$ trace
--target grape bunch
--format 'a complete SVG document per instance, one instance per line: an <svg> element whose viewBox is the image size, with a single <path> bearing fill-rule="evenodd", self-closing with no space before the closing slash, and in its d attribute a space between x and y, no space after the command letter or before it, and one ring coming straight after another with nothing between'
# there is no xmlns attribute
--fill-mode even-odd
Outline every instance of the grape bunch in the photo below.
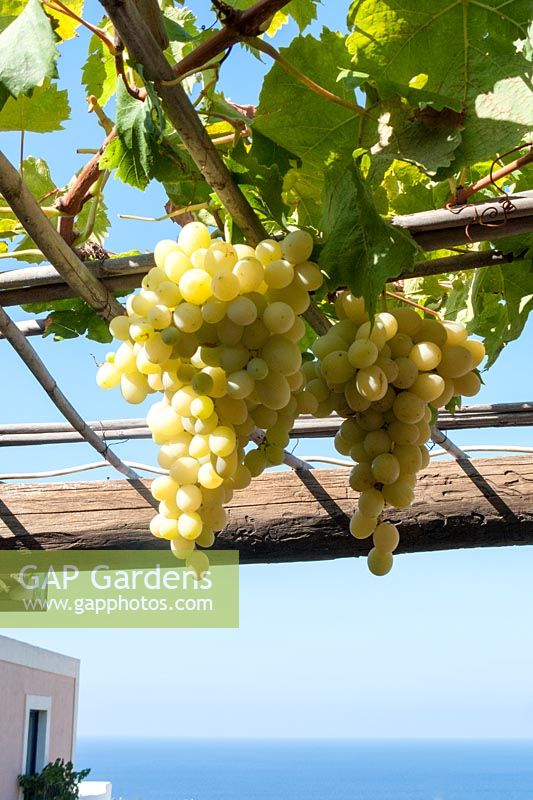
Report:
<svg viewBox="0 0 533 800"><path fill-rule="evenodd" d="M476 369L485 355L483 343L468 338L466 328L460 323L424 318L412 308L401 307L377 314L370 320L363 300L346 291L337 297L335 304L339 321L323 336L316 339L311 348L317 359L305 363L302 367L306 382L305 391L314 397L317 405L315 416L325 417L334 411L345 419L334 439L337 452L352 458L355 463L350 475L350 487L359 493L358 506L350 521L350 531L355 538L362 539L373 536L373 546L368 556L368 567L374 575L386 575L392 567L394 551L399 543L398 529L391 522L380 521L385 507L405 508L412 505L417 472L429 464L429 454L426 444L431 434L431 423L436 409L443 407L456 395L473 396L480 390L481 381Z"/></svg>
<svg viewBox="0 0 533 800"><path fill-rule="evenodd" d="M98 370L97 382L103 389L119 386L126 402L142 403L150 393L160 393L163 397L151 406L146 419L154 440L160 447L157 461L167 473L151 483L152 494L159 503L159 512L149 524L153 535L169 540L172 551L199 575L209 564L206 554L195 548L212 546L216 533L225 527L228 518L224 507L235 490L244 488L268 466L281 464L295 418L301 413L312 413L318 404L312 395L303 391L302 359L299 344L306 329L300 316L310 305L310 293L322 284L322 273L309 259L313 245L312 237L304 231L292 231L283 241L263 240L256 248L212 239L206 225L193 221L182 228L177 242L165 239L157 244L154 254L156 266L143 278L141 290L127 298L127 315L112 319L109 332L122 343ZM258 446L244 452L258 428L263 431Z"/></svg>

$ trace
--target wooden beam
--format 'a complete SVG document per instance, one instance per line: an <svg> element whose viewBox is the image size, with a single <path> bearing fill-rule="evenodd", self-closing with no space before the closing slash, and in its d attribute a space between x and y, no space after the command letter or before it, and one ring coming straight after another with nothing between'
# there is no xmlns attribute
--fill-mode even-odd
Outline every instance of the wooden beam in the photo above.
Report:
<svg viewBox="0 0 533 800"><path fill-rule="evenodd" d="M405 553L467 548L533 544L533 457L480 459L461 465L454 462L433 464L420 475L411 509L387 511L386 518L399 524L402 538L397 553ZM218 549L239 549L242 563L307 561L366 555L371 542L355 540L348 532L349 515L353 512L357 496L348 486L348 470L313 470L305 473L272 472L255 479L247 490L237 492L229 505L229 526L216 537ZM97 481L81 483L0 486L0 549L166 549L169 543L151 537L148 526L153 510L148 481Z"/></svg>

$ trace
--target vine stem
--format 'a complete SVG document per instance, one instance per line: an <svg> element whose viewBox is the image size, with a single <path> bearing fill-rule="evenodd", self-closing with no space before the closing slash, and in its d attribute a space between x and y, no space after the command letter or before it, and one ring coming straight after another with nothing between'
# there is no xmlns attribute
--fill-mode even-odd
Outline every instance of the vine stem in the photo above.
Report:
<svg viewBox="0 0 533 800"><path fill-rule="evenodd" d="M533 162L533 144L524 144L519 149L529 146L529 152L525 155L496 170L491 169L490 173L486 176L470 186L459 188L449 202L447 206L463 205L467 202L468 198L490 185L494 185L496 181L506 176L528 164Z"/></svg>
<svg viewBox="0 0 533 800"><path fill-rule="evenodd" d="M208 207L208 203L204 202L187 206L176 210L170 213L157 218L153 217L146 217L134 215L122 214L117 214L118 218L123 219L147 222L159 222L176 217L180 215L200 210Z"/></svg>
<svg viewBox="0 0 533 800"><path fill-rule="evenodd" d="M117 53L113 43L103 31L85 20L70 9L60 0L53 0L53 3L48 0L42 0L42 4L50 9L69 17L75 20L85 27L104 42L113 56Z"/></svg>
<svg viewBox="0 0 533 800"><path fill-rule="evenodd" d="M422 311L427 314L432 316L440 320L441 316L438 312L423 306L407 298L403 295L394 292L388 291L383 292L386 296L391 298Z"/></svg>
<svg viewBox="0 0 533 800"><path fill-rule="evenodd" d="M361 116L366 116L366 110L356 103L345 99L333 93L320 85L301 72L283 57L276 48L261 39L257 37L251 37L244 40L251 47L268 55L279 64L282 69L293 76L313 92L327 100L349 109Z"/></svg>
<svg viewBox="0 0 533 800"><path fill-rule="evenodd" d="M44 254L40 250L36 249L24 249L26 250L12 251L0 253L0 259L16 258L20 256L40 256L44 258Z"/></svg>

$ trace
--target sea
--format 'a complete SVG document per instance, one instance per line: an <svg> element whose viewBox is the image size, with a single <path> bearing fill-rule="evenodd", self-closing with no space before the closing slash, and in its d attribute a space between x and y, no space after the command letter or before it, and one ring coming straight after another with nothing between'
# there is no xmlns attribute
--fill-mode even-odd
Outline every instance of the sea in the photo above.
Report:
<svg viewBox="0 0 533 800"><path fill-rule="evenodd" d="M109 780L113 786L113 800L533 800L533 741L464 741L254 740L102 739L81 739L78 743L76 762L77 768L89 766L93 769L88 780Z"/></svg>

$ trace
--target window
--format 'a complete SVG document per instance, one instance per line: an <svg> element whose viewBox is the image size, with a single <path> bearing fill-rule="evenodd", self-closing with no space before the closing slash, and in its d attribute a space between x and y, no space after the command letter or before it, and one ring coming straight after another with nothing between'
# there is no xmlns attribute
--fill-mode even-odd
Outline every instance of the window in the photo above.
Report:
<svg viewBox="0 0 533 800"><path fill-rule="evenodd" d="M48 749L50 724L51 698L26 695L26 715L22 773L28 775L39 774L48 762Z"/></svg>

